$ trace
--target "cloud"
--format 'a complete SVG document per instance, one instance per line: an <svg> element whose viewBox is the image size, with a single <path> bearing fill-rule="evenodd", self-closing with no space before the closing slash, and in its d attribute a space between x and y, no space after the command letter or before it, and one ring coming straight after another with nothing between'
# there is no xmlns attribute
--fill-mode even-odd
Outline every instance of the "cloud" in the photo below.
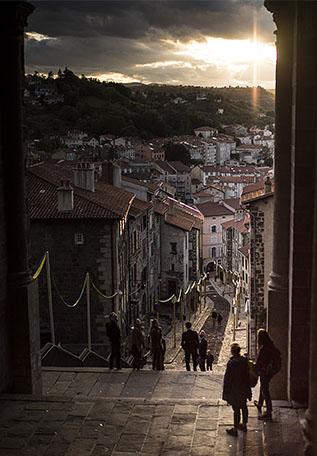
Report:
<svg viewBox="0 0 317 456"><path fill-rule="evenodd" d="M43 1L35 2L36 9L29 19L28 36L26 42L26 67L28 71L36 70L41 71L56 70L67 66L77 73L94 74L118 73L129 78L139 74L140 80L149 80L153 82L167 82L196 77L190 83L197 84L210 79L205 74L205 69L215 62L203 62L201 57L174 55L177 43L185 44L195 42L204 44L209 37L223 38L227 40L252 38L255 19L258 37L263 41L273 41L273 22L270 14L264 8L260 0L212 0L154 1L138 0L140 1L68 1ZM220 78L222 73L215 73Z"/></svg>

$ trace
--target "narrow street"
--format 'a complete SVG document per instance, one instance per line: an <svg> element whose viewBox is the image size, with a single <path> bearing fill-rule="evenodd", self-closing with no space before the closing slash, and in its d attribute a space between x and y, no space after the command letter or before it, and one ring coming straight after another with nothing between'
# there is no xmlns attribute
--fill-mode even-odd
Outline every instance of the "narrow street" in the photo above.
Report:
<svg viewBox="0 0 317 456"><path fill-rule="evenodd" d="M218 293L213 285L209 282L207 286L207 295L210 299L207 300L209 307L209 314L203 325L199 328L195 328L198 332L203 329L205 331L208 344L208 348L214 356L214 362L216 365L220 353L230 312L230 305L228 301ZM167 364L165 368L176 370L185 369L184 355L183 350L179 350L174 360L171 364ZM220 327L217 322L214 328L211 315L213 309L222 315L223 319ZM179 346L180 344L180 336L179 338Z"/></svg>

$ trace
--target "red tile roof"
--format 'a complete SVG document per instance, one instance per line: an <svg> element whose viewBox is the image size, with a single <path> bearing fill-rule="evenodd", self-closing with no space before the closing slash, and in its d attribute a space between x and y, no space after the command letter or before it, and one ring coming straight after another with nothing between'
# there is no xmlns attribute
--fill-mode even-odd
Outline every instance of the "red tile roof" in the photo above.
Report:
<svg viewBox="0 0 317 456"><path fill-rule="evenodd" d="M165 217L165 222L187 231L189 231L194 228L198 229L202 229L203 219L204 219L202 214L196 207L192 207L167 196L163 201L155 200L153 204L155 212Z"/></svg>
<svg viewBox="0 0 317 456"><path fill-rule="evenodd" d="M216 216L227 215L232 215L234 211L235 210L231 210L224 206L218 203L207 201L209 202L200 203L196 204L196 206L201 213L206 217Z"/></svg>
<svg viewBox="0 0 317 456"><path fill-rule="evenodd" d="M168 164L174 168L178 173L190 173L190 168L183 163L184 162L178 161L169 161Z"/></svg>
<svg viewBox="0 0 317 456"><path fill-rule="evenodd" d="M235 220L233 219L223 223L222 222L222 226L224 229L233 228L240 232L241 233L247 233L249 230L248 225L249 221L248 217L244 217L246 218L239 220Z"/></svg>
<svg viewBox="0 0 317 456"><path fill-rule="evenodd" d="M250 252L250 244L248 244L238 249L245 257L248 257Z"/></svg>
<svg viewBox="0 0 317 456"><path fill-rule="evenodd" d="M27 170L27 193L29 205L30 215L32 219L72 219L97 218L116 219L124 217L127 213L134 197L134 195L121 189L105 183L101 182L96 183L96 191L92 192L73 186L74 192L74 208L72 211L62 212L58 211L57 196L57 190L62 180L68 179L72 182L73 173L69 167L66 168L60 165L46 164L32 167Z"/></svg>
<svg viewBox="0 0 317 456"><path fill-rule="evenodd" d="M152 203L145 201L139 199L135 197L132 202L129 212L129 215L136 217L142 214L152 207Z"/></svg>
<svg viewBox="0 0 317 456"><path fill-rule="evenodd" d="M225 199L224 202L226 204L236 210L237 210L241 209L241 205L240 200L239 198L233 198L229 199Z"/></svg>

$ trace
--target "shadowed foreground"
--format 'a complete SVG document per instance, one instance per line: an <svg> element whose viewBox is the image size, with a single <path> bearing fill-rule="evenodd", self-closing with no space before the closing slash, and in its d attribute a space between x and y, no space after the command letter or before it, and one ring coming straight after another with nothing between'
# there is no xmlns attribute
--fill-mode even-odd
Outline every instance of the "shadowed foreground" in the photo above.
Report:
<svg viewBox="0 0 317 456"><path fill-rule="evenodd" d="M177 456L200 455L205 456L254 455L302 455L303 445L299 421L304 411L300 409L295 409L287 402L276 403L273 423L263 423L257 419L255 406L250 406L249 430L247 434L239 433L238 439L226 435L225 428L232 425L232 410L221 400L222 374L172 371L155 372L149 371L133 372L126 370L111 372L100 369L80 371L43 371L44 397L2 396L0 414L0 456L32 455L41 456L95 456L164 455Z"/></svg>

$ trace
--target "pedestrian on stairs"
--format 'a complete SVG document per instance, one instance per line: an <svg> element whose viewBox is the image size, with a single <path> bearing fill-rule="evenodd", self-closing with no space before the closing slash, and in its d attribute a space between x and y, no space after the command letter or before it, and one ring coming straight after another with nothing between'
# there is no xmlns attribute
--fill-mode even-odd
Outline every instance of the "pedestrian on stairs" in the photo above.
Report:
<svg viewBox="0 0 317 456"><path fill-rule="evenodd" d="M117 370L121 369L121 332L118 323L118 318L116 312L111 312L109 316L109 321L106 325L106 334L110 342L111 350L109 361L109 368L113 370L114 362L115 362Z"/></svg>
<svg viewBox="0 0 317 456"><path fill-rule="evenodd" d="M208 370L212 371L212 366L214 361L214 357L212 353L211 354L211 350L208 350L207 353L207 372Z"/></svg>
<svg viewBox="0 0 317 456"><path fill-rule="evenodd" d="M206 335L204 330L201 330L200 334L199 351L199 366L201 371L205 371L206 370L206 366L207 348L207 341L205 337Z"/></svg>
<svg viewBox="0 0 317 456"><path fill-rule="evenodd" d="M136 318L135 324L131 332L131 353L133 357L132 367L134 371L135 369L139 370L141 366L142 368L142 361L141 363L142 354L143 348L144 350L145 342L144 333L143 333L140 319Z"/></svg>
<svg viewBox="0 0 317 456"><path fill-rule="evenodd" d="M158 323L158 321L155 317L152 321L150 332L151 356L152 354L152 369L155 370L161 370L161 360L163 348L162 343L162 330Z"/></svg>
<svg viewBox="0 0 317 456"><path fill-rule="evenodd" d="M238 428L244 432L247 432L248 413L247 404L247 399L251 401L252 395L250 384L248 363L246 358L240 355L241 348L238 343L235 342L231 344L231 352L232 356L228 361L224 378L223 389L223 400L227 401L232 407L234 414L234 427L226 430L229 435L236 436L238 435ZM241 417L241 411L242 413L242 423L240 423Z"/></svg>
<svg viewBox="0 0 317 456"><path fill-rule="evenodd" d="M181 345L185 353L185 358L186 370L189 371L191 370L190 365L190 359L192 356L193 368L195 372L197 370L198 358L199 338L197 332L191 329L192 325L189 321L185 323L186 331L183 332Z"/></svg>
<svg viewBox="0 0 317 456"><path fill-rule="evenodd" d="M258 345L259 349L255 366L256 371L260 379L260 393L258 401L254 401L254 405L257 407L259 415L258 418L261 420L272 421L272 402L269 389L271 378L281 370L281 353L275 346L267 331L259 328L257 337L258 339ZM262 408L265 401L266 407L266 413L262 414Z"/></svg>
<svg viewBox="0 0 317 456"><path fill-rule="evenodd" d="M212 319L212 325L213 329L215 328L218 314L217 313L215 309L214 308L211 315Z"/></svg>

